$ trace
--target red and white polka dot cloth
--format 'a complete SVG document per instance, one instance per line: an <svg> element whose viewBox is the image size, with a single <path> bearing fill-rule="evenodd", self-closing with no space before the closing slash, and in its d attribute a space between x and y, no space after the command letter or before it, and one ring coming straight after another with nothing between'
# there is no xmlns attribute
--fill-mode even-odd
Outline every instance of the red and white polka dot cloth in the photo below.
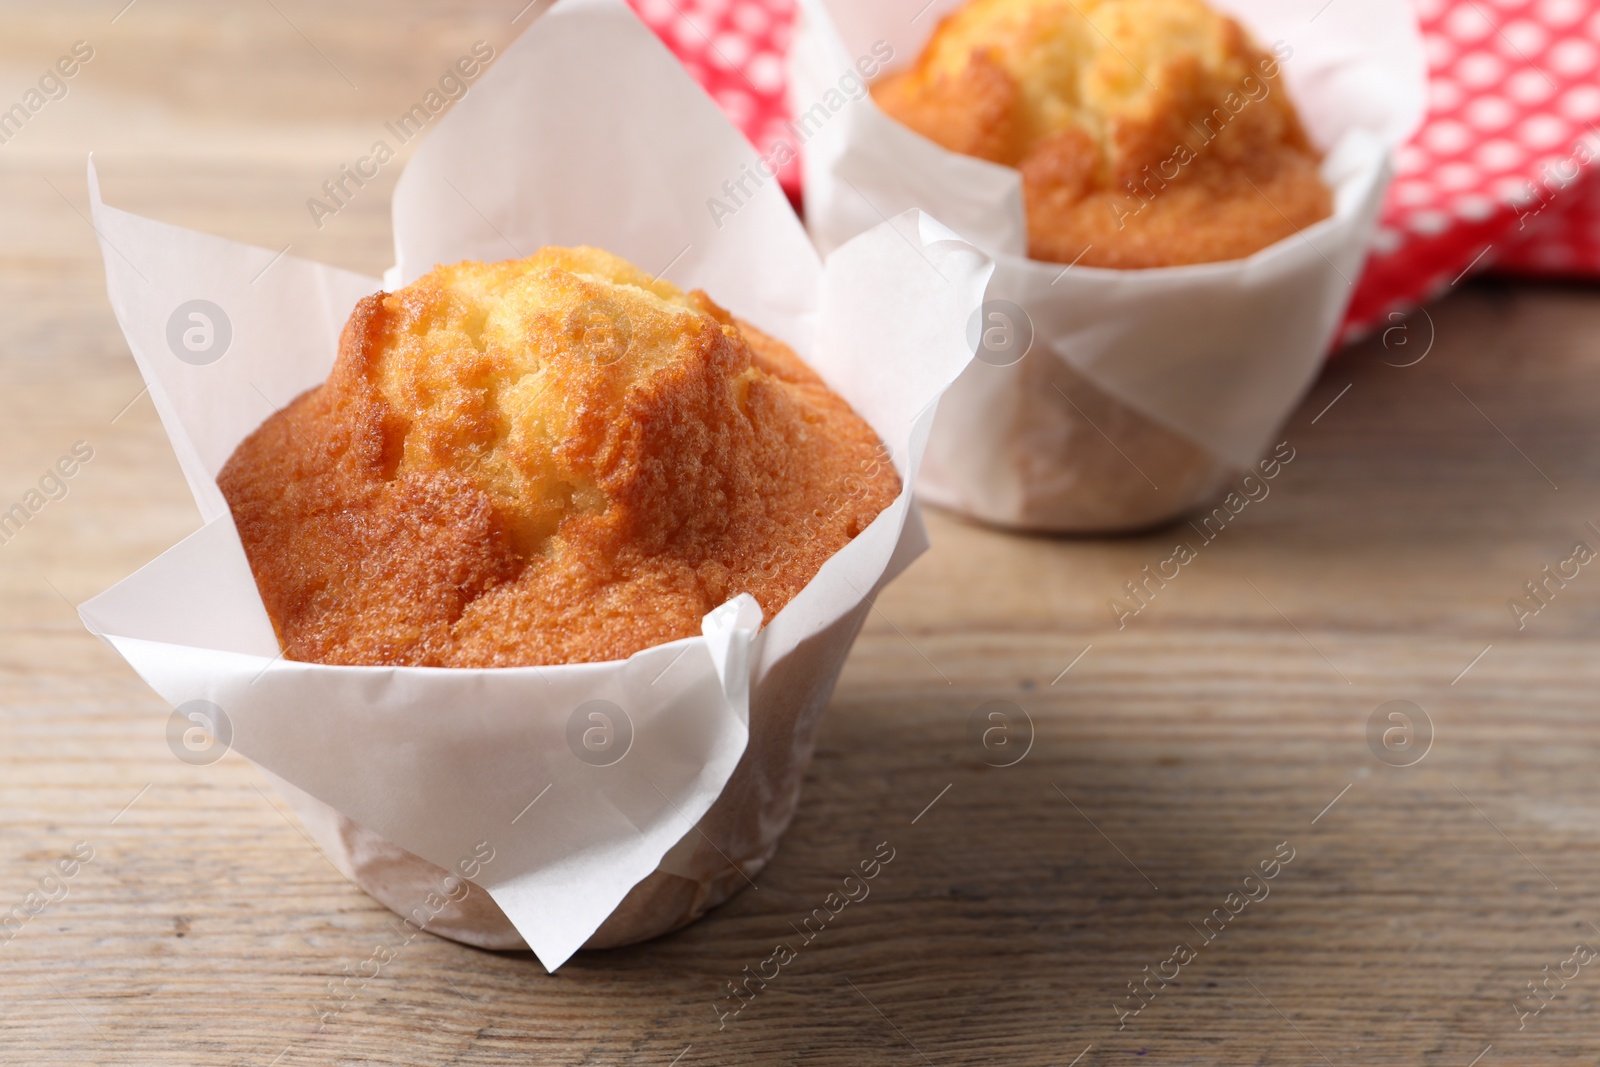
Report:
<svg viewBox="0 0 1600 1067"><path fill-rule="evenodd" d="M785 80L785 64L794 16L794 0L628 0L631 6L677 56L688 71L765 157L778 140L791 140L783 126L788 117ZM792 199L798 195L799 163L792 161L780 171L779 180Z"/></svg>
<svg viewBox="0 0 1600 1067"><path fill-rule="evenodd" d="M1417 136L1397 153L1395 182L1389 193L1371 255L1347 316L1346 337L1355 336L1444 291L1463 276L1492 266L1500 272L1540 276L1600 277L1600 91L1600 0L1415 0L1427 49L1430 71L1429 114Z"/></svg>
<svg viewBox="0 0 1600 1067"><path fill-rule="evenodd" d="M1354 294L1341 340L1353 339L1441 293L1469 274L1487 269L1527 276L1600 278L1600 0L1414 0L1427 47L1430 72L1430 113L1415 139L1398 152L1396 179L1387 199L1367 266ZM763 155L785 134L784 61L793 19L793 0L629 0ZM779 176L792 197L798 193L799 170L792 162Z"/></svg>

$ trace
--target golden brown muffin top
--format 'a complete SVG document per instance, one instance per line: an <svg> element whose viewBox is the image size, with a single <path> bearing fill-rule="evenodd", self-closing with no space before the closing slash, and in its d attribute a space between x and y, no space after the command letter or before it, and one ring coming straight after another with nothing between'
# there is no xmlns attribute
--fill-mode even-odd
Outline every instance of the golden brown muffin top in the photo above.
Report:
<svg viewBox="0 0 1600 1067"><path fill-rule="evenodd" d="M891 116L950 150L1021 169L1033 258L1111 267L1152 267L1234 258L1249 254L1331 213L1331 195L1317 173L1317 160L1282 84L1275 56L1253 43L1236 21L1195 0L972 0L942 22L914 66L883 79L872 89L878 104Z"/></svg>
<svg viewBox="0 0 1600 1067"><path fill-rule="evenodd" d="M402 289L365 298L350 316L329 380L297 398L241 443L219 476L268 611L288 658L315 662L483 667L605 660L699 632L702 615L742 591L755 595L768 620L899 493L900 481L874 432L782 343L735 319L699 291L687 294L608 253L590 248L546 248L523 260L444 266Z"/></svg>

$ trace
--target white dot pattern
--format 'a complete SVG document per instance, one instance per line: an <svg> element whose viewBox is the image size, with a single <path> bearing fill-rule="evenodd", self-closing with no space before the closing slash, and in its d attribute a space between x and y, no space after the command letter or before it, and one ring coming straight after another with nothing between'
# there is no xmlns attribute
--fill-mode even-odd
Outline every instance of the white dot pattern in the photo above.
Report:
<svg viewBox="0 0 1600 1067"><path fill-rule="evenodd" d="M794 142L784 124L789 114L784 96L784 56L787 51L794 14L793 0L629 0L637 15L659 35L693 78L709 93L733 123L746 133L762 156L771 158L778 141ZM779 179L786 189L798 191L798 164L792 159L779 170Z"/></svg>
<svg viewBox="0 0 1600 1067"><path fill-rule="evenodd" d="M1369 332L1394 310L1408 310L1449 285L1488 247L1475 268L1538 276L1600 276L1600 128L1600 0L1415 0L1430 69L1429 116L1415 140L1396 152L1396 174L1366 269L1342 334L1347 340Z"/></svg>

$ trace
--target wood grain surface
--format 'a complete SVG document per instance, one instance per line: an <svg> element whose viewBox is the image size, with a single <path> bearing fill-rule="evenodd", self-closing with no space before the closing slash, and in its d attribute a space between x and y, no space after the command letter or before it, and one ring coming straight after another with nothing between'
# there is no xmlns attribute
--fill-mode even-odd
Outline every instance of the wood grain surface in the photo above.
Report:
<svg viewBox="0 0 1600 1067"><path fill-rule="evenodd" d="M335 874L251 766L233 754L202 768L179 762L164 739L168 710L72 610L198 526L198 517L106 301L96 239L86 220L85 152L95 150L108 202L142 214L374 273L389 263L387 210L396 164L319 230L303 203L477 40L507 45L521 4L100 1L0 6L0 109L81 39L95 56L0 152L0 511L21 499L80 440L94 453L0 553L0 913L53 896L28 922L0 930L0 1062L10 1064L1027 1064L1543 1065L1600 1061L1600 962L1576 963L1575 945L1600 946L1599 568L1583 567L1521 630L1507 603L1584 541L1600 549L1600 300L1593 289L1469 284L1391 334L1340 355L1282 432L1295 460L1122 629L1106 603L1193 532L1183 525L1121 540L1019 538L932 515L933 548L883 595L838 685L795 824L757 885L682 933L623 950L581 954L553 977L526 955L491 955L424 935L407 942L390 915ZM758 964L883 841L895 850L865 899L850 905L720 1029L726 984ZM1432 748L1412 767L1389 767L1368 744L1368 719L1390 700L1413 701L1432 723ZM970 738L973 714L989 701L1010 701L1032 721L1032 748L1009 768ZM1172 969L1136 1016L1129 983ZM325 1019L329 985L352 976L353 997ZM1243 879L1293 850L1270 883ZM396 956L373 977L365 962L383 945Z"/></svg>

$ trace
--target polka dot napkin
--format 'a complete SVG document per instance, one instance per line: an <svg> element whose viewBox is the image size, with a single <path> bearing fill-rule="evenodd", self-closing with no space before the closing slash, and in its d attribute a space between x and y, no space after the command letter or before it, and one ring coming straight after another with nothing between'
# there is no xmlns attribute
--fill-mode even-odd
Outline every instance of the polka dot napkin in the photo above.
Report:
<svg viewBox="0 0 1600 1067"><path fill-rule="evenodd" d="M1430 72L1429 115L1415 139L1401 149L1368 264L1353 297L1340 341L1348 341L1390 323L1474 273L1488 269L1525 276L1598 278L1600 269L1600 0L1413 0L1425 40ZM763 155L785 134L784 61L794 14L792 0L629 0ZM798 195L799 170L792 161L778 176L792 198Z"/></svg>
<svg viewBox="0 0 1600 1067"><path fill-rule="evenodd" d="M1466 276L1492 266L1501 272L1539 276L1600 277L1600 167L1600 37L1600 0L1415 0L1428 54L1430 76L1428 117L1416 137L1396 154L1396 177L1383 211L1372 252L1347 317L1345 339L1393 321L1416 304L1444 292Z"/></svg>

